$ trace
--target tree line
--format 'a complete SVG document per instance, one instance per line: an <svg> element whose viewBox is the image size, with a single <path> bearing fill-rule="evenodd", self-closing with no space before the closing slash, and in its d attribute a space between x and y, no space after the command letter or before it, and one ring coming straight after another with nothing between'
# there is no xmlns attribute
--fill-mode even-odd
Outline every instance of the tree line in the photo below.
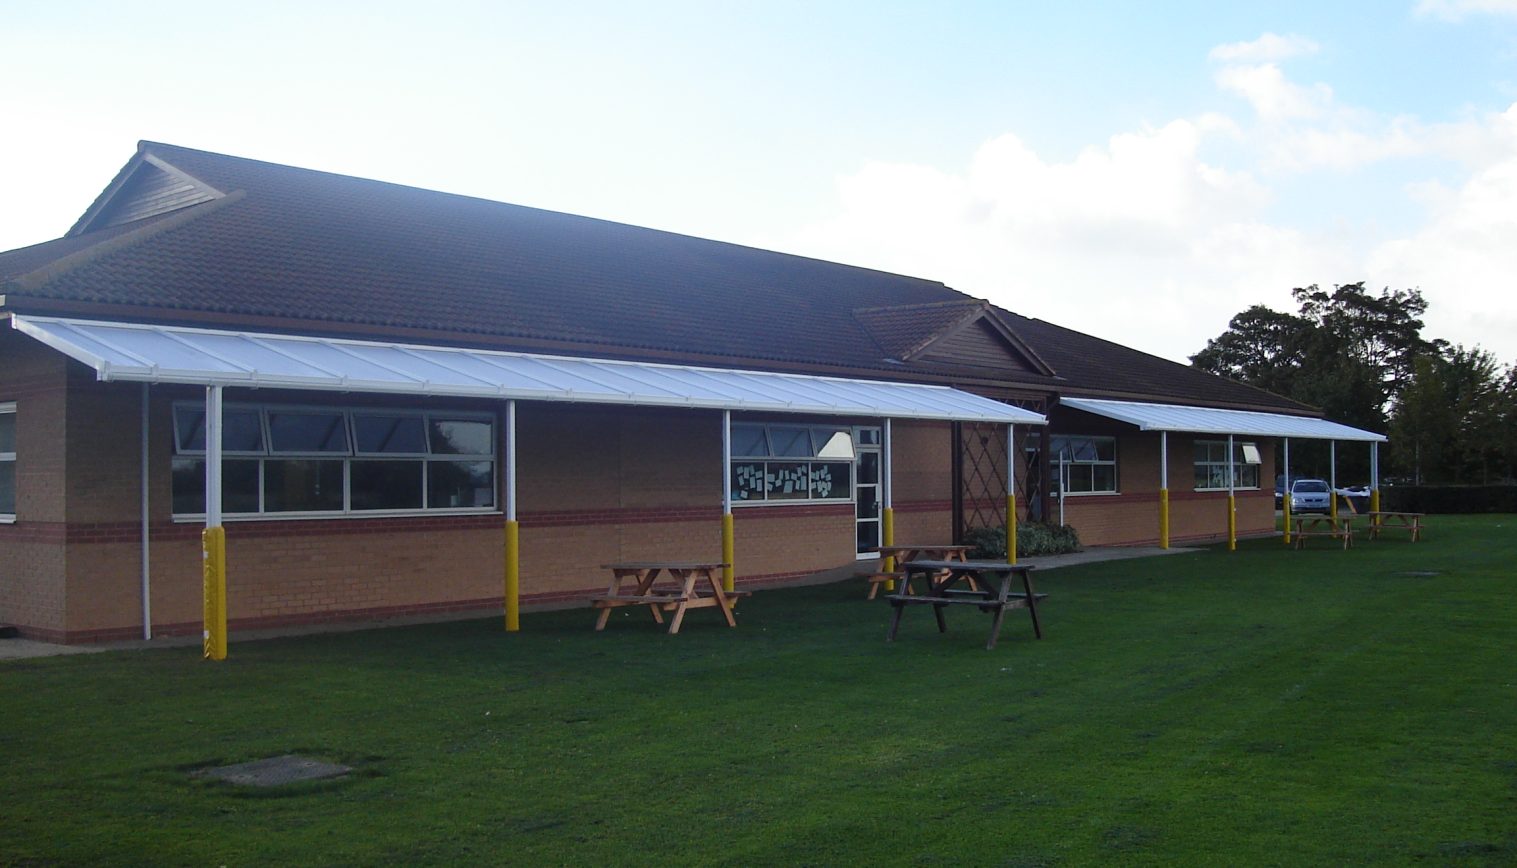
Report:
<svg viewBox="0 0 1517 868"><path fill-rule="evenodd" d="M1501 365L1489 351L1422 336L1427 302L1418 289L1368 291L1362 281L1325 290L1315 285L1291 290L1298 311L1290 314L1255 304L1232 318L1227 329L1190 358L1192 365L1321 409L1330 420L1387 434L1391 442L1381 453L1381 479L1434 484L1486 484L1517 479L1517 364ZM1327 446L1292 441L1292 474L1326 474ZM1368 455L1344 448L1339 455L1339 484L1368 481Z"/></svg>

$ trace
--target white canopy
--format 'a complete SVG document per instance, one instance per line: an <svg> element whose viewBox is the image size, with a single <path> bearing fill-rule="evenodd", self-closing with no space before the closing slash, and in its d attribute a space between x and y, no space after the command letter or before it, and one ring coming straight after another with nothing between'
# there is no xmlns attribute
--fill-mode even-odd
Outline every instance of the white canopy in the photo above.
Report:
<svg viewBox="0 0 1517 868"><path fill-rule="evenodd" d="M12 316L13 327L95 370L100 380L570 402L1046 425L1045 416L944 386L430 346L19 315Z"/></svg>
<svg viewBox="0 0 1517 868"><path fill-rule="evenodd" d="M1372 442L1385 442L1387 438L1383 435L1317 418L1260 412L1082 398L1062 398L1061 405L1135 425L1141 430L1217 434Z"/></svg>

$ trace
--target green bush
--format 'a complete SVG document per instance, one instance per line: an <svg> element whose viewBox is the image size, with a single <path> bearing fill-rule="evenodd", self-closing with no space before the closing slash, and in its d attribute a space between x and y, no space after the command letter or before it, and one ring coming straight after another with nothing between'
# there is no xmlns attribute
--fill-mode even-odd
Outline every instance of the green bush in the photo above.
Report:
<svg viewBox="0 0 1517 868"><path fill-rule="evenodd" d="M1069 553L1079 551L1081 547L1076 530L1068 525L1048 525L1037 523L1019 523L1017 533L1017 555L1021 557ZM1004 559L1006 555L1006 544L1005 529L1001 527L971 529L965 535L965 544L974 546L969 557L977 559Z"/></svg>

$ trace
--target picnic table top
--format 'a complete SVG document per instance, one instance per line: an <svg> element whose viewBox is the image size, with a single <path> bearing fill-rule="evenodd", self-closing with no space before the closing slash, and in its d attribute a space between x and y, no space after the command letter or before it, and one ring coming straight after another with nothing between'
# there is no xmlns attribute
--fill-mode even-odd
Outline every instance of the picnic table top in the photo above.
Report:
<svg viewBox="0 0 1517 868"><path fill-rule="evenodd" d="M907 550L914 551L967 551L975 547L971 545L941 544L937 543L927 544L895 543L895 544L875 546L869 550L878 552Z"/></svg>
<svg viewBox="0 0 1517 868"><path fill-rule="evenodd" d="M1034 569L1033 565L1019 564L1012 564L1002 561L974 560L959 561L951 560L913 560L901 565L902 569L935 570L946 570L988 572L1014 572Z"/></svg>
<svg viewBox="0 0 1517 868"><path fill-rule="evenodd" d="M622 570L646 570L653 569L676 570L707 570L724 568L729 565L724 562L686 562L650 561L648 562L621 562L601 565L601 569Z"/></svg>
<svg viewBox="0 0 1517 868"><path fill-rule="evenodd" d="M1361 513L1359 515L1372 516L1379 516L1383 517L1388 516L1417 517L1425 517L1426 513L1403 511L1390 511L1382 510L1380 511L1373 511Z"/></svg>

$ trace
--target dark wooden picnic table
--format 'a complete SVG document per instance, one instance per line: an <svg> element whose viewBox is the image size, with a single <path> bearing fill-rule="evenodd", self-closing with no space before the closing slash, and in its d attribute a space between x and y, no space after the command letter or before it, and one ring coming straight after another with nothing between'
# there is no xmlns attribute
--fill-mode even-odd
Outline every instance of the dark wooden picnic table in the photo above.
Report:
<svg viewBox="0 0 1517 868"><path fill-rule="evenodd" d="M973 606L993 616L986 649L994 649L1007 609L1028 608L1036 638L1043 638L1037 611L1037 601L1047 595L1036 593L1030 576L1032 566L994 561L914 560L900 565L908 580L919 576L928 590L922 594L913 594L906 585L901 593L888 595L887 599L895 610L886 640L894 641L905 607L917 605L932 605L940 633L947 630L943 611L950 606ZM1022 592L1013 592L1011 582L1020 578ZM962 580L971 587L954 588Z"/></svg>

